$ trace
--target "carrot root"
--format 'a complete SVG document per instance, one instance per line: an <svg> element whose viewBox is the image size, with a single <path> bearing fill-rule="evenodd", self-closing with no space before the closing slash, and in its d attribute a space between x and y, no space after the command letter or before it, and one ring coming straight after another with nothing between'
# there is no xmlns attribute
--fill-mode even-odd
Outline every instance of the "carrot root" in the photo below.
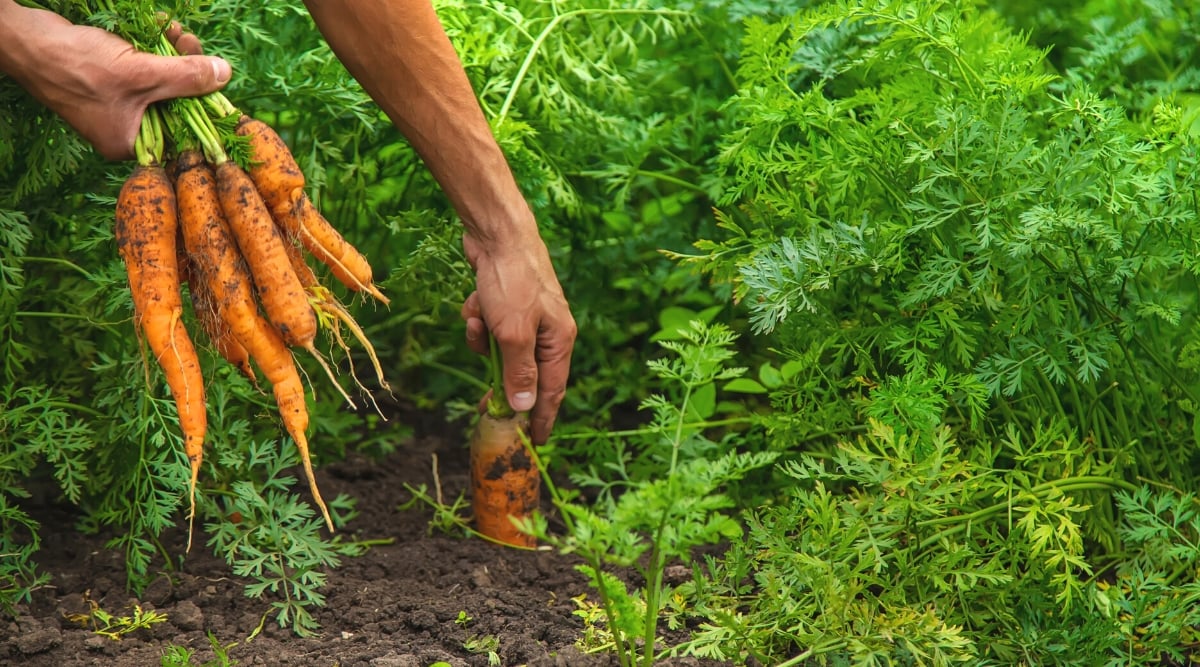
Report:
<svg viewBox="0 0 1200 667"><path fill-rule="evenodd" d="M481 415L471 437L470 452L472 487L472 506L477 530L483 535L496 541L515 546L536 547L536 539L517 529L511 518L529 518L538 507L540 486L540 474L526 447L523 437L528 428L528 416L496 417L486 413Z"/></svg>
<svg viewBox="0 0 1200 667"><path fill-rule="evenodd" d="M190 469L189 502L189 550L191 542L190 523L195 513L195 490L202 461L207 422L203 379L197 354L182 320L183 310L177 244L179 216L175 191L165 170L160 166L138 165L124 183L119 194L116 208L115 233L120 253L126 266L134 308L136 328L151 349L165 377L175 403Z"/></svg>

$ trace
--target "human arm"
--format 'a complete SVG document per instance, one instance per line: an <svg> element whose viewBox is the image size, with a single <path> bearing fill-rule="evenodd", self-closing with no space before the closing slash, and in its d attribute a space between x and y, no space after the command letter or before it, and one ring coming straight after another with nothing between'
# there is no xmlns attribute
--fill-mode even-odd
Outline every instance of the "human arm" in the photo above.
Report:
<svg viewBox="0 0 1200 667"><path fill-rule="evenodd" d="M464 251L477 276L477 289L464 303L468 342L475 351L486 354L488 333L495 338L503 358L505 392L513 409L531 411L531 439L538 443L546 441L565 392L576 327L533 216L489 127L461 64L429 0L398 0L370 3L347 0L305 0L321 33L341 61L414 146L464 222Z"/></svg>
<svg viewBox="0 0 1200 667"><path fill-rule="evenodd" d="M177 97L199 95L218 90L230 79L229 64L219 58L199 55L199 41L174 26L168 35L181 51L197 54L180 57L166 57L140 52L122 38L99 28L75 25L53 12L24 7L11 0L0 0L0 72L12 78L35 98L63 118L106 159L126 159L132 157L134 142L144 111L152 102Z"/></svg>

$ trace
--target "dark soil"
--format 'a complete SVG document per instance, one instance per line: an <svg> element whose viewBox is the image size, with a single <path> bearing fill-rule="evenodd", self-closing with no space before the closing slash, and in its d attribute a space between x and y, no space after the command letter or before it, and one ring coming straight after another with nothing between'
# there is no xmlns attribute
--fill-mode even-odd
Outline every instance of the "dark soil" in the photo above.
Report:
<svg viewBox="0 0 1200 667"><path fill-rule="evenodd" d="M16 621L0 617L0 664L56 667L157 665L170 645L195 649L195 666L215 658L208 634L230 648L227 656L238 665L319 665L397 667L424 667L441 660L457 666L488 665L488 655L466 651L463 641L472 635L498 637L501 665L578 665L584 667L617 665L615 656L584 654L574 647L584 628L571 598L591 592L572 559L549 551L533 552L499 547L481 540L427 534L429 511L396 509L411 498L403 484L432 485L431 454L438 454L441 483L447 498L455 498L468 484L467 454L459 439L420 434L381 461L358 454L318 469L318 481L327 499L344 492L357 498L359 514L342 532L346 537L365 540L395 538L393 544L371 547L363 556L347 559L328 575L327 604L313 613L321 626L318 637L301 638L277 626L273 613L258 636L248 639L261 623L270 601L245 597L243 580L234 577L225 563L196 544L182 570L159 576L136 598L127 591L122 553L104 548L106 536L78 534L70 507L27 508L42 524L43 547L37 562L52 576L50 585L37 591L31 604L19 606ZM135 604L167 614L167 621L114 642L68 619L69 615L87 611L89 599L113 615L128 615ZM680 658L658 664L697 667L716 663ZM180 534L167 541L179 554L184 548ZM462 611L473 619L465 628L455 622Z"/></svg>

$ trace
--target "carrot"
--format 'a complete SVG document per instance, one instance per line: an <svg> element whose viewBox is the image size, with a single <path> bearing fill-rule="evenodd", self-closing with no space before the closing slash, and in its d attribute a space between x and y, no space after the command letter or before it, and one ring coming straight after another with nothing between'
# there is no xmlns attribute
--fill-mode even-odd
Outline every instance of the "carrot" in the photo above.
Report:
<svg viewBox="0 0 1200 667"><path fill-rule="evenodd" d="M260 300L269 320L274 324L289 345L307 347L315 338L317 326L315 317L284 248L284 240L279 233L261 197L246 172L235 163L227 160L216 166L217 190L222 211L239 248L249 267Z"/></svg>
<svg viewBox="0 0 1200 667"><path fill-rule="evenodd" d="M386 305L390 302L373 283L373 272L366 258L335 229L323 216L302 190L293 200L291 207L282 211L277 210L276 215L284 220L284 224L295 228L302 243L317 259L329 267L334 276L349 289L356 291L364 291Z"/></svg>
<svg viewBox="0 0 1200 667"><path fill-rule="evenodd" d="M220 356L236 368L251 381L257 383L255 372L250 362L249 354L245 348L233 335L229 327L220 319L215 301L206 281L201 278L198 267L191 266L190 271L189 290L197 320Z"/></svg>
<svg viewBox="0 0 1200 667"><path fill-rule="evenodd" d="M333 523L315 480L306 435L309 419L302 382L293 357L281 335L259 312L254 300L251 278L223 212L217 180L199 153L185 152L180 158L180 209L185 243L214 298L220 320L226 324L271 384L284 427L296 443L312 494L329 528L333 531Z"/></svg>
<svg viewBox="0 0 1200 667"><path fill-rule="evenodd" d="M351 408L357 408L352 400L341 387L336 376L314 344L317 328L315 313L287 255L286 243L247 172L232 161L227 160L217 165L215 172L221 208L248 267L264 311L289 345L306 349L319 364Z"/></svg>
<svg viewBox="0 0 1200 667"><path fill-rule="evenodd" d="M337 279L353 291L364 291L386 304L388 300L373 283L373 272L366 258L351 244L321 215L304 191L305 182L303 174L286 144L268 124L248 116L241 116L236 133L249 139L254 157L249 174L278 224L294 238L298 239L317 259L329 267Z"/></svg>
<svg viewBox="0 0 1200 667"><path fill-rule="evenodd" d="M514 546L531 547L536 546L535 539L517 529L510 517L527 518L537 509L539 497L540 473L527 451L522 437L528 428L527 415L513 415L501 417L486 413L481 415L473 431L470 442L470 455L472 486L472 505L477 530L488 538Z"/></svg>
<svg viewBox="0 0 1200 667"><path fill-rule="evenodd" d="M472 506L477 530L488 539L510 545L522 547L536 547L536 538L519 530L511 519L529 518L538 508L540 487L540 472L526 447L529 422L527 413L514 413L504 397L500 359L497 346L493 338L491 355L493 371L491 396L487 402L487 408L475 425L470 440L470 458L472 493Z"/></svg>
<svg viewBox="0 0 1200 667"><path fill-rule="evenodd" d="M381 365L374 347L359 324L331 291L321 285L312 270L308 265L301 250L293 243L284 243L289 259L302 285L308 294L322 324L328 321L329 327L342 350L349 353L349 347L341 336L339 323L345 325L366 351L376 373L380 385L390 392L391 388L385 379ZM372 396L358 380L351 361L351 376L368 397ZM375 411L379 412L377 404Z"/></svg>
<svg viewBox="0 0 1200 667"><path fill-rule="evenodd" d="M165 170L160 166L139 164L123 185L117 199L115 233L120 253L126 265L134 307L136 328L146 340L163 372L177 407L180 428L184 436L184 449L190 465L189 520L195 515L195 489L202 460L207 421L203 380L197 355L182 321L183 310L176 247L178 221L175 194Z"/></svg>

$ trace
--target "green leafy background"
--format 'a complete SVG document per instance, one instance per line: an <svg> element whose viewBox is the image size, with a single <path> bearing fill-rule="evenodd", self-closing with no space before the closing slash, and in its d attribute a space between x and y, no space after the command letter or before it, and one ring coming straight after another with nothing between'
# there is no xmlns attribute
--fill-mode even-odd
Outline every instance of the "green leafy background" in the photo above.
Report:
<svg viewBox="0 0 1200 667"><path fill-rule="evenodd" d="M1200 400L1197 306L1200 10L1194 3L1100 0L1079 3L747 0L440 0L435 4L540 224L580 327L572 383L555 437L538 455L565 482L552 490L567 531L531 525L548 542L581 555L603 605L579 615L602 625L623 664L647 664L670 652L768 664L1079 664L1183 664L1200 638L1200 520L1195 497ZM0 603L11 609L46 577L37 568L38 526L21 508L33 494L53 493L82 508L81 530L113 530L134 588L177 559L157 539L182 520L186 470L163 378L146 366L131 327L129 295L110 231L114 196L129 166L100 161L72 132L9 81L0 80L0 554ZM463 345L457 307L471 286L454 213L414 153L326 49L300 2L216 1L173 8L211 51L234 63L229 99L275 125L294 150L320 208L379 268L393 307L358 311L403 401L455 418L476 402L482 365ZM355 550L322 537L311 507L292 494L291 457L264 397L205 350L211 429L200 510L205 540L296 632L309 632L326 568ZM364 441L370 419L325 400L312 406L317 461L355 449L382 453L402 437L401 427ZM672 587L657 575L678 559L693 565L693 579ZM661 626L694 630L684 645L655 644ZM727 543L719 555L693 560L694 546ZM342 521L354 513L352 497L331 503ZM638 587L613 575L640 569ZM205 522L233 511L244 523ZM280 602L280 585L302 592Z"/></svg>

